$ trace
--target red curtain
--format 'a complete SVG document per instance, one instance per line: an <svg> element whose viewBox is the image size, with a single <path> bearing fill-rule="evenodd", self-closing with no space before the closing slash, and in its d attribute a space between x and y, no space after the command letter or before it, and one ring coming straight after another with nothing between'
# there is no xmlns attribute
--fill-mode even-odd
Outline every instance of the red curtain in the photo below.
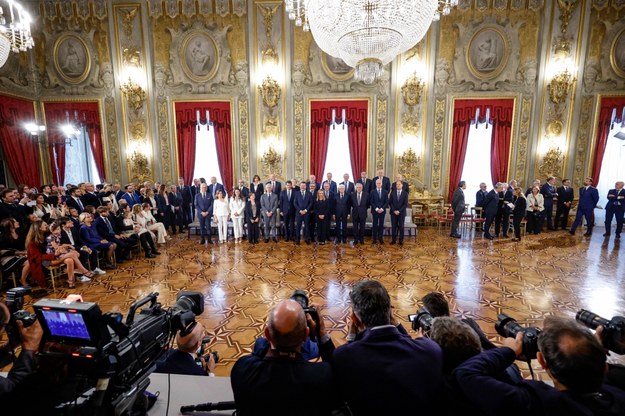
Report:
<svg viewBox="0 0 625 416"><path fill-rule="evenodd" d="M449 181L449 190L448 201L452 201L452 196L461 177L463 171L468 139L471 123L475 118L476 110L476 100L456 100L454 104L454 112L451 151Z"/></svg>
<svg viewBox="0 0 625 416"><path fill-rule="evenodd" d="M16 184L25 184L29 186L41 187L39 166L40 162L36 143L30 136L29 132L24 128L24 124L31 122L36 122L33 102L6 96L0 96L0 144L2 145L9 170Z"/></svg>
<svg viewBox="0 0 625 416"><path fill-rule="evenodd" d="M64 184L65 172L65 151L64 136L61 129L63 125L70 124L77 126L84 126L88 135L90 146L93 153L97 170L101 181L105 181L105 172L99 107L97 102L46 102L44 105L46 124L48 128L49 150L52 173L52 177L56 179L58 184ZM54 156L54 150L56 150L56 159Z"/></svg>
<svg viewBox="0 0 625 416"><path fill-rule="evenodd" d="M360 172L366 170L367 154L368 101L311 101L311 173L318 178L323 178L328 148L330 130L333 119L333 111L337 124L342 122L343 111L345 111L346 123L348 127L348 139L352 173L353 178L359 177Z"/></svg>
<svg viewBox="0 0 625 416"><path fill-rule="evenodd" d="M508 180L508 163L509 159L512 135L512 127L514 108L514 99L501 99L499 100L483 100L483 108L490 108L490 117L493 127L493 134L491 142L491 176L493 183L504 182ZM484 111L481 115L485 116L486 111Z"/></svg>
<svg viewBox="0 0 625 416"><path fill-rule="evenodd" d="M232 138L230 102L177 102L175 106L179 173L184 179L186 184L191 184L195 168L196 146L196 132L198 121L201 125L207 123L206 114L209 113L210 121L215 129L216 146L220 172L224 186L228 189L232 189L234 185Z"/></svg>
<svg viewBox="0 0 625 416"><path fill-rule="evenodd" d="M625 106L625 97L604 97L601 101L600 107L597 136L594 155L592 162L592 176L594 185L598 184L603 159L610 131L612 127L612 117L613 111L616 107L617 113L617 117L620 117Z"/></svg>

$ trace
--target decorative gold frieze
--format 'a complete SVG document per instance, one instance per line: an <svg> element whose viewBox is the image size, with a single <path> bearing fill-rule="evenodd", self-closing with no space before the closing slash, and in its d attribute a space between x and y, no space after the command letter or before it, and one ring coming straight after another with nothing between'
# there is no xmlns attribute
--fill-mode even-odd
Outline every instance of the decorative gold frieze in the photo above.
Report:
<svg viewBox="0 0 625 416"><path fill-rule="evenodd" d="M104 101L104 107L107 126L107 131L108 149L110 157L111 174L109 178L117 181L121 180L121 171L120 156L118 151L119 147L119 143L117 133L117 117L115 107L115 102L112 96L107 96Z"/></svg>
<svg viewBox="0 0 625 416"><path fill-rule="evenodd" d="M409 107L409 110L412 114L414 107L420 103L424 90L425 83L414 73L406 80L404 84L401 88L401 95L404 103Z"/></svg>
<svg viewBox="0 0 625 416"><path fill-rule="evenodd" d="M376 134L376 170L384 170L385 168L386 145L388 110L388 100L385 98L377 100L377 115L376 119L377 123Z"/></svg>
<svg viewBox="0 0 625 416"><path fill-rule="evenodd" d="M305 178L304 155L304 141L303 104L302 100L295 100L294 103L294 170L296 178Z"/></svg>
<svg viewBox="0 0 625 416"><path fill-rule="evenodd" d="M539 172L541 177L545 178L550 176L561 177L562 173L563 154L559 147L551 147L543 157L542 161L539 167Z"/></svg>
<svg viewBox="0 0 625 416"><path fill-rule="evenodd" d="M446 99L437 99L436 104L434 126L434 137L432 149L432 166L431 189L434 191L440 190L442 181L442 163L443 143L444 127Z"/></svg>
<svg viewBox="0 0 625 416"><path fill-rule="evenodd" d="M270 174L274 174L282 178L282 167L283 163L282 155L275 150L273 146L269 146L262 156L261 160L262 176L267 178Z"/></svg>
<svg viewBox="0 0 625 416"><path fill-rule="evenodd" d="M532 99L526 98L522 100L521 109L521 118L519 132L518 144L516 152L516 164L515 179L521 183L525 182L528 152L527 152L529 140L530 126L532 103Z"/></svg>
<svg viewBox="0 0 625 416"><path fill-rule="evenodd" d="M593 109L594 97L590 95L582 97L582 102L580 114L580 122L576 140L575 157L573 177L573 186L578 187L583 185L583 180L587 173L585 173L586 167L586 161L590 153L589 148L592 121L591 117L594 113Z"/></svg>
<svg viewBox="0 0 625 416"><path fill-rule="evenodd" d="M239 131L240 141L240 153L241 173L241 177L247 180L251 179L250 170L250 152L249 129L249 116L248 103L247 99L240 99L238 102L238 112L240 127Z"/></svg>
<svg viewBox="0 0 625 416"><path fill-rule="evenodd" d="M421 157L416 154L412 148L408 148L403 154L398 157L398 170L403 176L405 181L406 181L412 186L408 189L413 192L416 191L416 181L419 175L421 161Z"/></svg>
<svg viewBox="0 0 625 416"><path fill-rule="evenodd" d="M278 106L280 102L282 91L277 81L273 79L268 75L263 82L258 88L262 98L264 106L269 110L270 115L273 115L274 108Z"/></svg>
<svg viewBox="0 0 625 416"><path fill-rule="evenodd" d="M167 99L161 97L158 101L158 125L160 141L161 165L162 177L160 178L164 181L168 178L173 180L174 178L172 174L170 144L168 122L169 116ZM174 143L177 141L176 137L174 135Z"/></svg>

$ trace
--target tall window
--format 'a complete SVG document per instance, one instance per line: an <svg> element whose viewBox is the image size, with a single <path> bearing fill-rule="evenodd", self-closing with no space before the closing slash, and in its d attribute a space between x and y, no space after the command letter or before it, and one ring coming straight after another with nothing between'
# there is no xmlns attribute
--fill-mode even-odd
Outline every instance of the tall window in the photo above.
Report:
<svg viewBox="0 0 625 416"><path fill-rule="evenodd" d="M476 201L476 194L479 189L479 184L485 182L490 190L492 184L491 171L491 144L493 133L493 126L487 122L476 125L473 122L470 130L461 180L466 181L465 199L465 203L474 206ZM456 184L450 184L455 190Z"/></svg>
<svg viewBox="0 0 625 416"><path fill-rule="evenodd" d="M334 124L330 129L328 147L323 177L318 179L320 183L327 179L327 173L332 173L334 181L338 183L342 181L343 176L346 172L354 181L354 175L352 169L348 138L348 128L344 121L340 124Z"/></svg>
<svg viewBox="0 0 625 416"><path fill-rule="evenodd" d="M89 140L88 133L84 127L80 127L75 139L71 139L70 144L66 144L65 155L65 184L70 183L75 185L79 183L88 181L97 184L101 183L101 179L99 176L94 157Z"/></svg>
<svg viewBox="0 0 625 416"><path fill-rule="evenodd" d="M217 182L223 184L220 172L220 164L217 154L215 134L215 129L211 122L209 125L200 125L196 135L196 148L195 165L193 178L205 178L206 182L210 184L210 178L214 176L217 178Z"/></svg>
<svg viewBox="0 0 625 416"><path fill-rule="evenodd" d="M601 166L599 182L597 185L600 199L598 204L604 208L607 203L607 195L609 190L614 188L615 182L625 180L625 166L623 162L625 159L625 133L622 132L622 128L620 123L614 123L607 140L606 147ZM598 224L602 223L605 218L605 210L595 210L596 222Z"/></svg>

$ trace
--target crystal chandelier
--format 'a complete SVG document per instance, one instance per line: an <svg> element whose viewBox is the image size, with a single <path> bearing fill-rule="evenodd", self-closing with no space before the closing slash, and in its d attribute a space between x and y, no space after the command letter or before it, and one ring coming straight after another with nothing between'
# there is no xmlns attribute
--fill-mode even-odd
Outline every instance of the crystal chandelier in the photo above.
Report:
<svg viewBox="0 0 625 416"><path fill-rule="evenodd" d="M0 0L0 68L4 65L8 58L9 52L17 53L21 51L26 51L34 45L33 39L31 35L30 26L31 20L30 16L19 3L14 0Z"/></svg>
<svg viewBox="0 0 625 416"><path fill-rule="evenodd" d="M340 58L348 65L355 68L355 78L371 85L383 74L383 67L390 62L398 55L408 50L421 40L429 28L433 20L449 13L452 7L457 4L457 0L295 0L285 0L286 11L290 19L306 31L310 30L318 46L329 55Z"/></svg>

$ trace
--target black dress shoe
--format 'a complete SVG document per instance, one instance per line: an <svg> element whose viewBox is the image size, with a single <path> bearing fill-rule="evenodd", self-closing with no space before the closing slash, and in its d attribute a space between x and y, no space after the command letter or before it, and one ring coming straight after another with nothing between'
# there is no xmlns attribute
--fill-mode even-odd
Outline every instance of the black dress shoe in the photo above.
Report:
<svg viewBox="0 0 625 416"><path fill-rule="evenodd" d="M269 242L269 239L267 238L265 238L264 242L267 243Z"/></svg>
<svg viewBox="0 0 625 416"><path fill-rule="evenodd" d="M575 235L575 232L574 231L570 231L568 232L572 235Z"/></svg>
<svg viewBox="0 0 625 416"><path fill-rule="evenodd" d="M206 243L205 239L201 239L200 244L205 244Z"/></svg>
<svg viewBox="0 0 625 416"><path fill-rule="evenodd" d="M403 241L400 241L399 244L401 246L403 246L404 242L403 244Z"/></svg>
<svg viewBox="0 0 625 416"><path fill-rule="evenodd" d="M396 241L392 241L391 240L390 245L395 245L396 243Z"/></svg>
<svg viewBox="0 0 625 416"><path fill-rule="evenodd" d="M274 243L277 243L277 238L275 237L273 237L272 240Z"/></svg>
<svg viewBox="0 0 625 416"><path fill-rule="evenodd" d="M615 237L615 239L620 239L620 234L616 234Z"/></svg>
<svg viewBox="0 0 625 416"><path fill-rule="evenodd" d="M159 255L162 253L158 251L153 251L151 252L155 255Z"/></svg>
<svg viewBox="0 0 625 416"><path fill-rule="evenodd" d="M590 236L593 234L588 232L587 232L583 235L586 236Z"/></svg>
<svg viewBox="0 0 625 416"><path fill-rule="evenodd" d="M153 258L157 257L153 254L148 252L148 253L145 254L145 258Z"/></svg>
<svg viewBox="0 0 625 416"><path fill-rule="evenodd" d="M299 240L298 239L295 243L297 244L295 245L300 245L301 244Z"/></svg>
<svg viewBox="0 0 625 416"><path fill-rule="evenodd" d="M502 237L503 238L508 238L508 235L507 234L503 234Z"/></svg>
<svg viewBox="0 0 625 416"><path fill-rule="evenodd" d="M383 245L384 243L384 241L380 239L379 242L379 244Z"/></svg>
<svg viewBox="0 0 625 416"><path fill-rule="evenodd" d="M608 237L612 234L608 233L605 233L604 232L603 237Z"/></svg>
<svg viewBox="0 0 625 416"><path fill-rule="evenodd" d="M311 243L311 241L309 240L305 240L305 243L308 245L312 244Z"/></svg>

